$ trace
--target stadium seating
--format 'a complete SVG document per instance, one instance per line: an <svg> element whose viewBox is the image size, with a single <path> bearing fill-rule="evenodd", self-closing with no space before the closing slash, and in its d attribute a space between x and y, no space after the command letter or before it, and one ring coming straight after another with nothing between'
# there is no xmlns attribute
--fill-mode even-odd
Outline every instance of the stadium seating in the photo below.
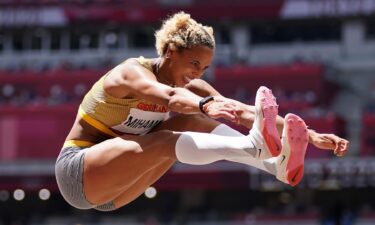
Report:
<svg viewBox="0 0 375 225"><path fill-rule="evenodd" d="M373 156L375 152L374 153L375 145L375 128L374 130L375 124L375 114L373 113L365 113L362 120L363 122L362 135L361 133L362 141L361 156L366 157Z"/></svg>
<svg viewBox="0 0 375 225"><path fill-rule="evenodd" d="M8 159L47 158L55 158L74 120L78 105L85 93L100 76L106 73L108 69L68 69L60 66L49 70L38 72L27 68L19 71L0 71L0 116L0 125L5 129L9 127L14 130L13 139L3 143L2 146L13 146L4 157ZM235 98L246 103L254 104L254 94L260 85L265 85L273 89L280 105L280 114L284 115L289 112L298 113L304 118L310 127L322 132L333 133L342 133L343 125L340 119L331 113L327 114L324 110L324 105L319 103L323 96L325 89L323 77L324 69L320 64L309 64L296 63L288 65L244 66L246 65L225 67L217 66L214 71L214 78L211 84L220 91L223 95ZM311 145L307 154L309 158L329 157L330 153L325 151L318 151ZM248 132L246 128L222 121L244 133ZM239 90L243 91L245 96L240 97ZM7 118L12 114L12 122Z"/></svg>

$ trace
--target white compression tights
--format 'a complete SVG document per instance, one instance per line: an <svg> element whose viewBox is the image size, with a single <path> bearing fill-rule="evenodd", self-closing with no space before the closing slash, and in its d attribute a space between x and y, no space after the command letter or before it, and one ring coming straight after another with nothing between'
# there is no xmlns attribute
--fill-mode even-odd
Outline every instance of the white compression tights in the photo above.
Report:
<svg viewBox="0 0 375 225"><path fill-rule="evenodd" d="M276 158L272 158L267 160L260 160L255 158L256 150L248 137L224 124L221 124L214 129L210 134L206 133L188 132L183 132L176 142L176 155L178 160L183 163L195 165L203 165L215 162L221 160L226 160L240 163L252 166L270 173L274 175L276 174L276 168L275 166Z"/></svg>

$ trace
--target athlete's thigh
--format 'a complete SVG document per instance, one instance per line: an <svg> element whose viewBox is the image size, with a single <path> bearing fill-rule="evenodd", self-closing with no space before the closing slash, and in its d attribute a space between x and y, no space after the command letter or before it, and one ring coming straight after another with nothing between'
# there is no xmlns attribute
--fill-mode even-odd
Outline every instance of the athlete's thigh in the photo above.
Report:
<svg viewBox="0 0 375 225"><path fill-rule="evenodd" d="M158 165L141 177L130 187L122 193L116 198L114 200L115 207L118 208L123 206L129 203L145 192L145 190L153 184L171 168L175 162L176 161L172 159L168 159L164 161L163 161Z"/></svg>
<svg viewBox="0 0 375 225"><path fill-rule="evenodd" d="M155 167L159 165L161 161L168 159L175 159L174 147L178 134L168 131L161 131L141 136L127 136L110 139L91 147L86 153L84 159L84 171L83 178L85 194L89 202L96 204L102 204L113 199L119 194L131 186L141 177Z"/></svg>
<svg viewBox="0 0 375 225"><path fill-rule="evenodd" d="M187 131L200 132L209 133L216 127L221 123L217 121L208 117L208 116L201 114L179 114L172 117L160 124L155 128L151 131L153 132L162 130L181 131Z"/></svg>

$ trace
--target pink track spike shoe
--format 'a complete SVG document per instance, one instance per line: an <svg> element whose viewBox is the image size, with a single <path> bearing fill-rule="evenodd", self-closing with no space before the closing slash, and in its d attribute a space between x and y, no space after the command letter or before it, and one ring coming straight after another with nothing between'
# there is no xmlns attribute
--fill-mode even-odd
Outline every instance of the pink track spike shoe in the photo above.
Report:
<svg viewBox="0 0 375 225"><path fill-rule="evenodd" d="M284 125L282 137L282 149L280 154L276 161L277 175L277 179L292 186L297 185L302 179L304 172L304 161L306 150L308 143L308 134L307 127L305 123L301 118L296 115L292 114L287 114L284 119Z"/></svg>
<svg viewBox="0 0 375 225"><path fill-rule="evenodd" d="M276 127L276 120L278 113L278 106L276 102L276 99L273 95L271 90L264 86L261 86L258 90L256 94L255 107L255 116L253 126L249 133L249 136L257 149L257 154L256 158L261 159L265 159L278 156L280 154L282 147L281 143L280 136Z"/></svg>

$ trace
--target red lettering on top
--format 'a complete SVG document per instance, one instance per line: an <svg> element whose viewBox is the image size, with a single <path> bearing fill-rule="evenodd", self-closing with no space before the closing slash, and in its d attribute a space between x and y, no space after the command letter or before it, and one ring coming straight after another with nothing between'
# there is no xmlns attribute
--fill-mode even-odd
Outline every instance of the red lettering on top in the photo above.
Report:
<svg viewBox="0 0 375 225"><path fill-rule="evenodd" d="M142 102L137 104L137 108L142 110L144 111L161 112L168 112L167 107L162 105L154 104L150 104L142 103Z"/></svg>

